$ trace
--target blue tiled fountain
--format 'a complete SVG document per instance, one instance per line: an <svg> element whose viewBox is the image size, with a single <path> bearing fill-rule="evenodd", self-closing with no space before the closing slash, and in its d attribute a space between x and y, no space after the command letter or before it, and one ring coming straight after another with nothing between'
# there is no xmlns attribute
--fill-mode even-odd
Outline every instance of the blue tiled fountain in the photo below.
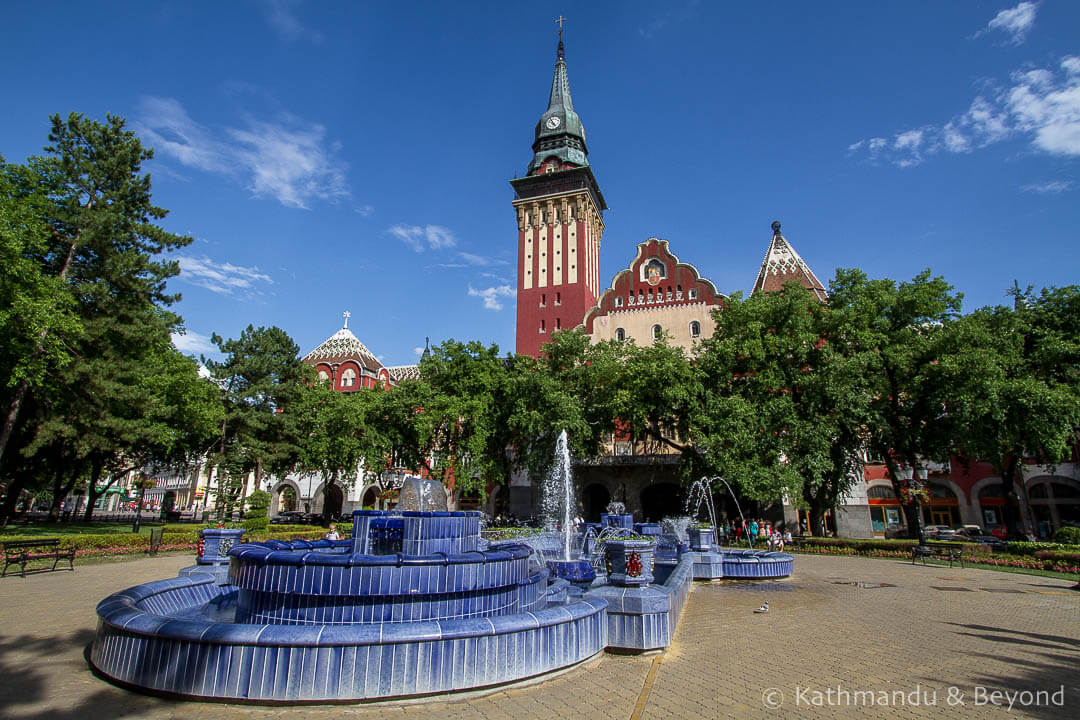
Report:
<svg viewBox="0 0 1080 720"><path fill-rule="evenodd" d="M530 548L506 542L491 550L479 535L480 512L355 512L353 539L236 544L231 551L228 580L194 570L175 578L148 583L113 594L98 605L98 632L91 651L91 663L101 675L129 687L174 695L227 700L314 702L404 697L485 687L518 680L574 665L603 650L608 640L607 601L593 594L568 594L566 580L550 580L548 570L530 563Z"/></svg>

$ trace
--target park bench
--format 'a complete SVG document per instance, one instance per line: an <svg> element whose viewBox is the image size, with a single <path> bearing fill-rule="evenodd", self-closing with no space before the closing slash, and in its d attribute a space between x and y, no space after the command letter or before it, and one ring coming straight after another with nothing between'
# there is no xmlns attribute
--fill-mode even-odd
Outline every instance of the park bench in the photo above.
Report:
<svg viewBox="0 0 1080 720"><path fill-rule="evenodd" d="M74 548L62 548L59 544L59 538L50 539L17 540L0 542L0 546L3 550L5 563L0 577L6 576L7 568L13 564L19 564L21 569L21 576L25 577L27 563L36 560L54 560L51 570L55 570L59 561L65 559L69 561L69 569L73 570Z"/></svg>
<svg viewBox="0 0 1080 720"><path fill-rule="evenodd" d="M961 568L964 568L963 557L963 545L959 543L937 543L921 546L915 545L912 549L912 564L915 564L916 559L921 558L925 566L927 557L938 558L943 560L947 559L951 569L954 561L959 562Z"/></svg>

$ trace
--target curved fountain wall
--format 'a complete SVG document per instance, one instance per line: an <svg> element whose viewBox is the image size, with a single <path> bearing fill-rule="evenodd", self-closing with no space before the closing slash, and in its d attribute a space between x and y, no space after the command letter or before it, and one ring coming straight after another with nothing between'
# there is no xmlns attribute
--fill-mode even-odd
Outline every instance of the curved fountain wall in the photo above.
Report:
<svg viewBox="0 0 1080 720"><path fill-rule="evenodd" d="M110 596L98 605L98 633L90 654L96 671L118 682L146 690L203 698L294 702L374 699L452 691L505 683L576 664L602 650L607 643L606 601L592 596L567 597L565 581L549 582L548 570L529 565L530 548L509 543L490 550L480 548L479 513L385 513L357 511L352 541L274 542L242 544L231 549L230 585L216 585L211 575L197 573L138 586Z"/></svg>

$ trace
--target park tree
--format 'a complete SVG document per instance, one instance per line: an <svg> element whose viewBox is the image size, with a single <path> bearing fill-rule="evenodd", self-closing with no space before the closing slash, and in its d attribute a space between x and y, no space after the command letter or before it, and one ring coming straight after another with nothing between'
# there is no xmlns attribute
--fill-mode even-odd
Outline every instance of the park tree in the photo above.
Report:
<svg viewBox="0 0 1080 720"><path fill-rule="evenodd" d="M248 326L238 338L226 340L215 333L211 339L223 356L223 360L201 358L219 389L223 410L212 460L218 479L218 515L230 514L242 495L247 476L254 472L257 488L265 475L282 476L294 466L300 458L302 435L300 414L291 410L293 405L301 406L303 394L313 387L315 372L300 359L298 346L283 329Z"/></svg>
<svg viewBox="0 0 1080 720"><path fill-rule="evenodd" d="M861 270L839 269L830 286L828 336L829 347L847 364L847 371L859 377L867 392L866 443L869 452L884 458L897 496L902 500L909 531L924 542L921 504L926 497L925 478L918 474L927 461L947 461L951 444L949 425L942 401L941 375L935 370L945 350L944 339L949 326L959 314L962 297L941 277L932 277L928 269L909 281L898 283L889 279L870 280ZM910 481L904 477L903 468L912 469Z"/></svg>
<svg viewBox="0 0 1080 720"><path fill-rule="evenodd" d="M861 477L858 471L866 417L867 390L860 375L829 341L829 306L793 282L778 292L760 292L745 298L735 293L714 316L717 325L713 336L703 342L695 358L702 371L705 401L695 424L695 438L721 470L721 474L751 498L772 502L783 495L810 509L810 532L817 533L824 523L824 513L835 506Z"/></svg>
<svg viewBox="0 0 1080 720"><path fill-rule="evenodd" d="M62 282L79 302L78 316L84 317L110 312L117 304L152 304L165 307L177 298L166 294L166 280L180 272L176 263L160 259L163 253L188 245L192 239L170 233L153 223L165 217L167 211L152 204L150 176L140 174L142 163L154 156L125 125L124 119L109 115L105 125L73 112L66 120L57 115L51 117L52 127L45 156L30 158L28 165L36 176L36 195L48 198L37 206L50 238L47 246L38 256L43 273ZM0 455L1 459L27 394L38 371L29 371L16 384L7 401L4 424L0 434ZM40 325L30 359L47 356L54 333L69 329L69 322L54 325L47 320Z"/></svg>
<svg viewBox="0 0 1080 720"><path fill-rule="evenodd" d="M1051 466L1068 459L1076 441L1076 428L1080 426L1080 286L1044 289L1040 292L1014 290L1014 305L981 308L952 324L946 339L947 349L935 370L956 452L963 462L977 460L989 463L1002 481L1006 500L1003 519L1010 539L1020 539L1035 532L1029 519L1021 516L1016 498L1024 491L1022 471L1024 458L1033 458Z"/></svg>
<svg viewBox="0 0 1080 720"><path fill-rule="evenodd" d="M383 393L378 390L366 389L351 393L343 393L333 390L326 381L316 381L301 392L299 399L287 410L297 419L299 450L296 467L301 473L319 475L324 479L324 509L328 507L326 496L333 486L344 486L352 482L361 467L382 469L385 465L392 451L386 425L379 424L376 409Z"/></svg>
<svg viewBox="0 0 1080 720"><path fill-rule="evenodd" d="M49 369L60 370L70 361L71 346L81 335L81 325L75 311L75 299L62 278L50 272L44 261L50 250L51 233L48 218L54 213L44 178L31 167L7 164L0 156L0 372L7 380L0 394L8 411L0 437L0 459L14 431L19 407L28 390L41 387ZM21 387L22 398L15 402Z"/></svg>
<svg viewBox="0 0 1080 720"><path fill-rule="evenodd" d="M45 156L30 158L24 168L4 167L3 223L7 237L20 237L12 265L4 262L1 285L12 294L21 317L14 323L5 321L4 363L13 370L11 382L1 389L4 413L0 439L0 463L15 475L9 498L38 481L51 482L57 491L68 490L104 464L95 442L80 435L73 414L92 389L79 384L97 367L96 388L108 395L92 398L103 408L117 399L117 377L128 371L148 345L159 346L179 324L179 318L164 309L178 298L166 292L166 281L179 272L177 264L164 259L164 254L188 244L191 239L170 233L155 225L167 212L151 202L150 177L141 173L142 162L153 156L119 118L111 115L104 124L73 113L66 120L54 115ZM11 458L10 439L17 438L20 459ZM101 369L105 357L117 363L114 367ZM21 415L28 407L32 414L20 424ZM54 512L63 496L54 494Z"/></svg>

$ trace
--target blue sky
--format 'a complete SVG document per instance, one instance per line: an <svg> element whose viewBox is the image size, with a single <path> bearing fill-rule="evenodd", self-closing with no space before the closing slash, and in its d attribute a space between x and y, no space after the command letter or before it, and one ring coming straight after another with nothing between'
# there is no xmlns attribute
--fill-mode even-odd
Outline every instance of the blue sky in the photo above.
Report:
<svg viewBox="0 0 1080 720"><path fill-rule="evenodd" d="M177 344L198 354L212 332L234 337L248 324L282 326L307 353L341 326L343 310L352 311L350 327L386 365L414 363L426 337L495 342L505 351L514 349L516 229L509 180L525 172L536 120L546 107L555 57L557 15L566 15L566 52L574 103L587 129L591 163L609 206L601 254L602 277L608 280L632 261L637 243L657 235L727 294L752 287L775 221L825 283L838 267L860 267L873 277L907 279L928 266L965 294L965 309L1002 302L1014 280L1039 287L1080 282L1080 3L1072 2L584 2L579 3L309 2L237 0L230 2L4 3L0 65L0 154L17 163L46 144L49 113L122 114L158 154L150 164L156 203L171 210L163 225L196 240L178 255L184 272L171 282L189 334Z"/></svg>

